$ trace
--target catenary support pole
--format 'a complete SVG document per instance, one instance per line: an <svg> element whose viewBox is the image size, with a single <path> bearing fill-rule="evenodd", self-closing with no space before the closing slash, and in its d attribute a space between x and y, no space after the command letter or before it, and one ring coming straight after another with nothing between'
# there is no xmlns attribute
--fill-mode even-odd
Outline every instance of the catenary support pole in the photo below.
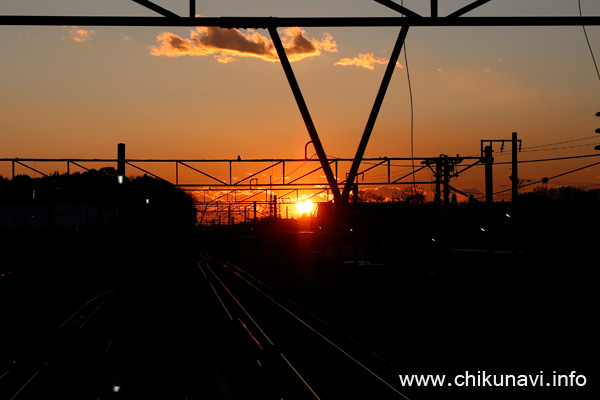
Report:
<svg viewBox="0 0 600 400"><path fill-rule="evenodd" d="M518 147L517 132L513 132L512 135L512 177L511 175L512 183L512 201L513 205L517 200L518 194L518 182L519 184L518 175Z"/></svg>
<svg viewBox="0 0 600 400"><path fill-rule="evenodd" d="M486 203L490 204L493 203L493 170L492 165L493 167L492 146L486 146L484 150L485 177Z"/></svg>

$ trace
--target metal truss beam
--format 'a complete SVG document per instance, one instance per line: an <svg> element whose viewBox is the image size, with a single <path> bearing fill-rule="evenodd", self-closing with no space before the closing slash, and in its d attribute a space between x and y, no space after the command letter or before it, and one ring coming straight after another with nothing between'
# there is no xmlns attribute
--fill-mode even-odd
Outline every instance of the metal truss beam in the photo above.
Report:
<svg viewBox="0 0 600 400"><path fill-rule="evenodd" d="M436 18L434 17L438 17L438 0L431 0L431 17Z"/></svg>
<svg viewBox="0 0 600 400"><path fill-rule="evenodd" d="M159 179L168 181L180 187L211 187L217 190L238 188L249 189L276 187L281 188L328 186L324 179L310 179L310 182L305 179L321 170L321 166L300 172L298 176L290 177L289 181L258 183L252 178L276 166L288 164L320 164L318 159L246 159L242 160L226 159L126 159L125 163L141 172ZM13 163L13 179L15 175L14 166L18 165L43 176L51 176L39 167L40 163L54 164L59 163L67 163L67 173L69 173L69 165L73 164L87 171L91 170L89 163L101 164L100 168L117 164L118 159L77 159L73 158L61 159L39 158L0 158L0 163ZM232 165L243 165L250 166L258 164L268 164L267 167L260 166L257 170L247 172L249 176L235 182L222 180L206 172L205 167L201 169L191 165L195 163L214 166L223 165L229 165L227 174L232 175ZM376 182L364 182L365 185L379 185L392 183L390 168L406 168L407 165L391 164L393 162L410 162L412 158L389 158L367 158L363 160L370 165L357 173L360 175L377 168L387 168L387 178ZM180 184L178 177L180 164L197 175L208 178L193 184ZM160 165L171 164L175 166L175 179L165 177L153 172L154 168L147 169L146 164ZM331 165L341 163L350 166L353 161L353 158L333 158L326 161ZM165 168L160 166L161 174L165 174ZM414 158L418 161L429 160L426 158ZM31 163L39 163L37 168L32 167ZM338 184L343 184L346 180L341 180Z"/></svg>
<svg viewBox="0 0 600 400"><path fill-rule="evenodd" d="M403 45L407 35L409 27L404 25L399 33L397 40L391 55L381 84L360 142L351 168L341 196L342 201L345 202L348 200L350 192L354 184L354 180L356 176L364 155L365 151L376 121L395 68Z"/></svg>
<svg viewBox="0 0 600 400"><path fill-rule="evenodd" d="M218 182L223 185L227 185L227 183L217 178L198 169L189 165L182 161L177 161L177 165L181 164L182 165L205 176Z"/></svg>
<svg viewBox="0 0 600 400"><path fill-rule="evenodd" d="M189 17L182 17L147 0L132 0L137 3L162 15L164 17L86 16L54 16L0 15L0 25L61 26L135 26L182 27L259 28L268 29L285 73L318 156L322 168L335 201L347 202L349 194L361 163L402 46L409 27L452 27L537 26L567 26L600 25L600 16L532 17L461 17L465 14L486 3L491 0L476 0L443 18L438 18L438 0L431 0L431 17L424 17L390 0L375 0L376 2L401 13L404 17L320 17L310 18L292 17L288 18L258 17L195 17L195 0L189 0ZM297 26L308 27L402 27L395 46L349 173L344 188L340 191L337 179L334 175L295 77L276 28ZM232 184L230 163L230 185Z"/></svg>
<svg viewBox="0 0 600 400"><path fill-rule="evenodd" d="M285 161L279 161L262 169L238 181L234 184L232 182L232 185L238 185L245 181L250 180L251 180L256 176L260 174L265 171L275 167L278 165L283 163Z"/></svg>
<svg viewBox="0 0 600 400"><path fill-rule="evenodd" d="M490 1L491 0L478 0L452 13L447 16L451 18L461 16Z"/></svg>
<svg viewBox="0 0 600 400"><path fill-rule="evenodd" d="M189 0L189 14L190 18L195 18L196 6L196 0Z"/></svg>
<svg viewBox="0 0 600 400"><path fill-rule="evenodd" d="M376 2L387 7L404 15L408 17L415 17L419 18L422 16L390 0L373 0Z"/></svg>
<svg viewBox="0 0 600 400"><path fill-rule="evenodd" d="M14 163L18 164L41 175L42 175L45 177L49 177L49 175L42 172L34 168L27 165L20 161L16 160L14 160L13 163L13 172L14 170ZM13 179L14 177L14 171L13 173Z"/></svg>
<svg viewBox="0 0 600 400"><path fill-rule="evenodd" d="M141 5L166 17L174 17L179 18L179 15L176 14L147 0L132 0L132 1Z"/></svg>
<svg viewBox="0 0 600 400"><path fill-rule="evenodd" d="M167 182L169 182L168 180L161 177L134 164L128 161L126 161L126 164L131 166L145 173L146 174L151 176L157 179Z"/></svg>
<svg viewBox="0 0 600 400"><path fill-rule="evenodd" d="M334 175L321 142L305 101L292 69L284 48L276 28L272 27L269 31L282 66L289 83L312 142L320 162L330 188L334 197L334 201L339 201L341 195L336 178Z"/></svg>
<svg viewBox="0 0 600 400"><path fill-rule="evenodd" d="M46 16L24 15L0 15L0 25L45 26L134 26L180 27L260 28L295 27L400 27L404 26L425 27L489 27L512 26L563 26L600 25L600 16L511 16L444 18L436 17L260 17L148 17L114 16Z"/></svg>

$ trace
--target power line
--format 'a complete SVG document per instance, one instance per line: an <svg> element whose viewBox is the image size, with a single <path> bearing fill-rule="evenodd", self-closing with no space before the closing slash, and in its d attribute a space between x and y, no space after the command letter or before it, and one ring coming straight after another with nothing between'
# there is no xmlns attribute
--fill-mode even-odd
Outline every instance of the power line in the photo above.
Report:
<svg viewBox="0 0 600 400"><path fill-rule="evenodd" d="M581 167L559 174L545 178L549 181L553 179L573 173L590 167L595 166L600 164L600 162L594 162L594 163ZM530 182L521 186L521 188L542 183L543 183L544 179L539 180ZM507 189L496 192L494 192L493 195L501 194L509 191L513 189ZM552 159L546 160L531 160L534 161L551 161ZM485 198L482 196L477 199ZM567 159L566 157L561 159ZM569 157L572 158L577 158L575 157ZM599 154L595 156L600 156ZM507 164L509 163L504 163Z"/></svg>
<svg viewBox="0 0 600 400"><path fill-rule="evenodd" d="M542 159L526 160L519 160L518 162L519 164L526 163L539 162L554 161L565 160L583 158L595 157L599 157L600 155L600 154L592 154L588 155L571 156L563 157L559 157ZM503 165L512 164L512 162L501 162L497 163L494 163L494 165Z"/></svg>
<svg viewBox="0 0 600 400"><path fill-rule="evenodd" d="M600 81L600 71L597 64L592 47L591 46L587 33L586 27L583 23L582 26L585 38L594 64L595 69L597 73L599 79ZM581 6L581 0L578 0L579 13L581 18L583 18L583 16Z"/></svg>
<svg viewBox="0 0 600 400"><path fill-rule="evenodd" d="M573 170L550 177L547 178L548 180L563 176L569 174L588 168L596 165L600 164L600 162L597 162L590 164ZM523 187L528 186L542 182L542 180L536 182L532 182L522 186Z"/></svg>
<svg viewBox="0 0 600 400"><path fill-rule="evenodd" d="M407 79L409 92L410 102L410 135L411 157L411 161L413 184L413 189L416 188L414 157L414 108L412 87L409 69L406 47L406 39L405 39L403 48L405 61ZM404 1L402 0L401 5L403 6Z"/></svg>
<svg viewBox="0 0 600 400"><path fill-rule="evenodd" d="M592 139L598 139L598 136L590 136L587 137L558 142L535 146L525 147L519 152L523 153L526 152L549 151L565 149L569 148L584 147L592 145L588 144L577 146L568 146L564 147L547 149L537 150L531 150L534 149L538 149L550 146L575 142ZM506 156L512 154L512 150L505 151L501 151L500 153L495 153L494 157ZM506 142L511 141L507 139Z"/></svg>
<svg viewBox="0 0 600 400"><path fill-rule="evenodd" d="M534 146L530 146L525 148L526 150L538 148L545 147L562 144L574 142L591 139L596 139L599 137L597 136L591 136L587 137L558 142L542 145Z"/></svg>
<svg viewBox="0 0 600 400"><path fill-rule="evenodd" d="M536 152L549 151L567 149L573 148L586 147L591 145L589 144L581 144L583 145L566 146L553 148L543 149L528 150L526 149L521 151L524 152Z"/></svg>
<svg viewBox="0 0 600 400"><path fill-rule="evenodd" d="M307 164L308 160L306 160L306 161L292 171L287 174L288 175L290 176L305 165ZM285 177L282 177L282 179L278 179L273 182L277 182L283 179L283 182L285 182ZM317 154L316 152L308 159L310 160L314 159L312 158ZM328 157L330 157L329 155Z"/></svg>
<svg viewBox="0 0 600 400"><path fill-rule="evenodd" d="M583 155L562 157L546 158L542 159L524 160L519 160L518 163L521 164L541 162L558 161L577 159L585 158L600 157L600 154L589 154L587 155ZM411 169L411 165L392 165L398 167L404 167L404 169L392 172L390 176L394 177L403 174L407 171ZM387 172L382 174L370 175L369 178L387 177L388 176ZM495 162L494 165L508 165L512 164L512 162ZM479 167L484 166L481 164L480 164L474 166ZM370 164L375 164L373 163L367 163Z"/></svg>

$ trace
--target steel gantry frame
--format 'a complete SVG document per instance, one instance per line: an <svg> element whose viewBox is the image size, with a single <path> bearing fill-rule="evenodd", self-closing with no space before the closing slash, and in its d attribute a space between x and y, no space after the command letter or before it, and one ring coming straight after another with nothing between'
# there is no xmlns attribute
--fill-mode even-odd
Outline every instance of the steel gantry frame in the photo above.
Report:
<svg viewBox="0 0 600 400"><path fill-rule="evenodd" d="M195 12L196 8L196 0L189 0L189 17L183 17L147 0L131 0L161 15L161 17L101 16L47 16L25 15L0 15L0 25L45 25L68 26L124 26L191 27L252 28L268 30L314 147L335 202L346 203L355 180L389 84L398 58L410 27L420 27L529 26L567 26L600 25L600 16L510 17L464 17L462 16L492 0L477 0L443 17L439 17L438 0L430 0L430 17L425 17L391 0L373 0L401 14L402 17L197 17ZM341 191L339 187L311 116L276 28L296 26L309 27L401 27L398 37L390 58L345 184Z"/></svg>
<svg viewBox="0 0 600 400"><path fill-rule="evenodd" d="M130 167L139 172L170 183L182 189L192 189L202 187L210 187L218 189L242 189L253 190L259 188L287 189L299 187L314 190L327 186L327 181L316 175L321 168L309 165L321 162L317 159L276 159L272 158L256 159L138 159L122 157L123 169L119 174L125 175L124 166ZM11 163L12 179L19 175L17 167L27 170L44 177L49 177L59 171L51 172L38 166L42 164L63 165L62 170L70 175L72 165L86 171L97 168L118 166L121 159L94 158L0 158L0 164ZM396 184L413 184L413 182L401 182L421 170L406 172L411 169L410 162L414 160L421 162L432 158L410 158L383 157L362 159L370 165L356 174L363 177L368 172L378 172L379 179L362 181L360 185L373 186ZM339 185L345 184L347 179L338 179L339 175L348 174L348 165L355 160L351 158L328 158L327 162L334 173L334 178ZM250 168L242 171L244 178L234 176L241 171L234 171L234 166L243 166L245 165L257 165L254 169ZM182 179L181 167L200 178L190 183L189 177ZM153 168L149 168L145 165L171 165L171 172L165 173L165 168L160 168L160 172ZM262 183L267 171L277 169L277 173L268 175L276 180ZM220 174L208 169L222 164L225 168L218 168ZM306 164L308 171L299 171ZM418 184L429 184L433 182L427 181ZM300 166L291 170L290 166Z"/></svg>
<svg viewBox="0 0 600 400"><path fill-rule="evenodd" d="M259 217L282 217L281 213L285 207L283 217L287 219L289 208L298 202L316 199L329 201L333 194L320 172L319 159L134 159L126 157L124 144L119 144L116 159L94 158L0 158L0 165L7 163L12 164L12 180L23 170L48 178L59 175L59 171L50 172L48 165L55 169L58 164L68 174L72 173L72 167L85 171L112 167L118 175L126 176L126 168L170 183L183 190L194 193L200 224L228 225L255 220ZM461 172L481 163L480 157L464 157L452 164L457 166L463 161L475 161L470 165L451 174L433 174L434 180L407 180L431 165L439 164L438 160L445 156L418 158L364 158L365 167L356 174L361 177L360 186L374 188L385 186L392 190L398 190L396 201L400 201L401 192L400 185L435 185L439 194L440 183L445 186L443 203L447 204L449 198L447 192L451 189L463 195L469 196L449 185L450 179L458 177ZM329 158L328 163L334 171L336 182L343 186L347 180L337 178L348 174L353 158ZM411 165L414 160L425 166L413 170ZM241 178L236 177L241 171ZM211 170L216 167L219 172Z"/></svg>
<svg viewBox="0 0 600 400"><path fill-rule="evenodd" d="M199 224L232 225L238 222L247 222L262 217L288 217L289 208L300 201L310 200L314 202L330 201L332 194L321 173L318 159L136 159L125 157L124 146L118 146L118 159L92 158L0 158L0 165L9 163L12 167L12 179L22 174L22 170L48 178L60 174L55 170L57 166L68 174L74 173L73 166L77 167L75 172L110 168L120 175L126 175L125 168L136 173L127 176L144 174L170 183L183 190L195 193ZM391 185L389 189L396 189L400 186L415 184L405 180L421 170L411 171L410 158L365 158L364 162L369 165L357 173L362 177L361 186L372 187ZM335 173L335 179L347 171L353 159L330 158L328 162ZM421 186L435 183L429 180L415 182ZM338 179L340 185L345 183L345 179ZM418 157L417 161L426 160Z"/></svg>

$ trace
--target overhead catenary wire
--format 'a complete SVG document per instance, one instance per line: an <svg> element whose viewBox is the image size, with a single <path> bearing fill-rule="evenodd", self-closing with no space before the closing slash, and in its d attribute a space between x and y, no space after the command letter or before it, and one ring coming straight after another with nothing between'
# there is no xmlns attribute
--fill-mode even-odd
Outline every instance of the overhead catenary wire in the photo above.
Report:
<svg viewBox="0 0 600 400"><path fill-rule="evenodd" d="M530 150L526 151L524 150L520 153L530 153L546 151L552 151L569 149L576 148L587 147L591 144L587 144L585 145L573 146L569 146L547 149L534 150ZM512 155L512 151L507 151L509 152L499 153L498 154L494 153L494 158L505 156ZM495 162L494 165L508 164L512 162ZM566 158L564 157L557 157L557 159ZM575 158L580 157L581 156L571 156ZM525 161L520 160L519 163L523 162ZM526 162L530 162L532 161L528 161ZM568 158L570 157L565 157Z"/></svg>
<svg viewBox="0 0 600 400"><path fill-rule="evenodd" d="M405 39L403 47L407 80L409 92L410 104L410 134L411 160L412 173L413 185L413 190L416 190L415 165L414 162L414 105L413 98L412 85L409 68L407 53L406 48L406 39ZM403 0L401 2L401 6L405 5Z"/></svg>
<svg viewBox="0 0 600 400"><path fill-rule="evenodd" d="M523 153L530 152L552 151L557 150L569 149L572 148L577 148L590 146L590 144L581 144L583 145L566 146L553 148L545 149L538 149L530 150L528 149L520 151ZM593 143L596 144L600 144L600 143Z"/></svg>
<svg viewBox="0 0 600 400"><path fill-rule="evenodd" d="M540 162L555 161L566 160L583 158L596 157L600 157L600 154L590 154L588 155L569 156L565 157L558 157L542 159L525 160L521 160L517 162L520 164L527 163ZM502 162L498 163L494 163L494 165L508 165L513 163L511 162Z"/></svg>
<svg viewBox="0 0 600 400"><path fill-rule="evenodd" d="M596 162L562 173L550 177L546 177L547 181L576 172L595 166L600 164L600 162ZM520 188L535 185L541 183L543 183L544 179L533 181L526 184L521 185ZM493 195L501 194L513 190L511 189L507 189L496 192L494 192ZM476 199L484 198L484 196L481 196Z"/></svg>
<svg viewBox="0 0 600 400"><path fill-rule="evenodd" d="M408 84L410 101L410 134L411 156L412 160L411 161L411 165L413 172L413 189L417 188L416 187L415 179L414 148L414 105L413 98L412 85L411 81L406 50L406 42L404 48L404 52Z"/></svg>
<svg viewBox="0 0 600 400"><path fill-rule="evenodd" d="M582 24L582 27L584 34L593 62L599 81L600 79L600 72L592 47L590 43L585 24ZM583 18L583 15L581 5L581 0L578 0L578 5L580 17Z"/></svg>
<svg viewBox="0 0 600 400"><path fill-rule="evenodd" d="M579 155L563 157L545 158L540 159L524 160L519 160L518 163L520 164L533 163L544 162L557 161L570 160L584 158L589 158L600 157L600 154L589 154L587 155ZM410 165L396 165L394 166L404 167L403 169L395 171L390 174L391 177L395 177L404 174L408 171L412 169ZM371 179L383 177L387 177L389 175L386 173L382 174L378 174L368 176ZM494 165L509 165L513 162L509 161L507 162L495 162ZM482 164L478 164L474 167L482 167ZM575 139L574 141L586 139L584 138L580 139ZM414 171L415 173L418 171Z"/></svg>
<svg viewBox="0 0 600 400"><path fill-rule="evenodd" d="M590 136L586 137L564 141L551 143L543 145L525 147L525 150L535 149L538 148L551 146L556 145L563 144L580 141L592 139L598 139L598 136Z"/></svg>
<svg viewBox="0 0 600 400"><path fill-rule="evenodd" d="M551 146L569 143L592 139L599 140L598 135L595 136L591 136L563 141L534 146L524 147L520 151L520 153L530 152L537 151L547 151L560 150L570 148L590 146L592 144L585 144L578 146L571 146L556 148L537 150L533 150ZM494 157L506 156L512 154L512 150L505 150L507 151L494 152ZM510 143L510 138L505 141ZM475 157L475 155L472 155L468 157Z"/></svg>
<svg viewBox="0 0 600 400"><path fill-rule="evenodd" d="M544 159L526 160L522 160L518 163L532 163L554 161L558 161L574 159L594 157L600 157L600 154L592 154L588 155L584 155L565 157L548 158ZM595 166L600 164L600 162L594 162L594 163L568 171L564 173L558 174L548 178L549 180L553 179L576 172L590 167ZM524 187L542 183L542 180L538 180L523 185L520 187ZM504 193L509 191L513 189L507 189L494 193L494 195ZM508 165L512 162L503 162L501 163L495 163L495 165ZM474 166L482 166L480 163ZM405 171L409 169L411 168L406 168ZM483 198L482 196L477 199ZM397 175L400 172L396 172ZM590 184L589 186L594 186Z"/></svg>

